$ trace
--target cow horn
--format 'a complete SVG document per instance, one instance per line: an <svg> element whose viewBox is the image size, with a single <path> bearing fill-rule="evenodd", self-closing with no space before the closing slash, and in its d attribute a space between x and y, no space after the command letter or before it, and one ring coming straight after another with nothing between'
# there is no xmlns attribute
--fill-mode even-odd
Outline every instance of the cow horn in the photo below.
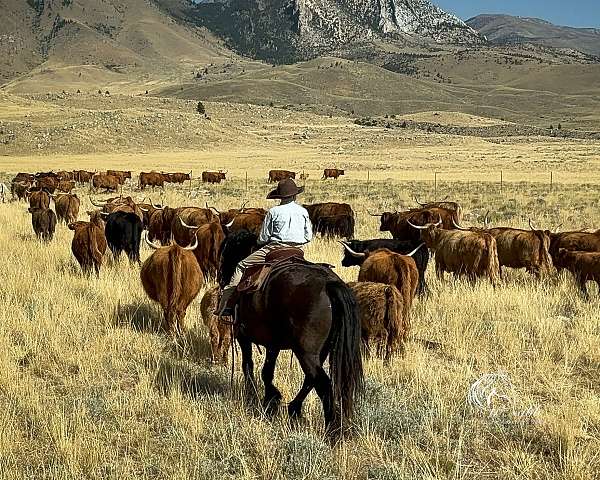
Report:
<svg viewBox="0 0 600 480"><path fill-rule="evenodd" d="M425 206L426 205L425 203L421 203L418 199L416 195L414 197L415 202L419 205L421 206Z"/></svg>
<svg viewBox="0 0 600 480"><path fill-rule="evenodd" d="M99 214L102 216L108 217L111 214L104 212L100 211Z"/></svg>
<svg viewBox="0 0 600 480"><path fill-rule="evenodd" d="M439 220L438 221L435 225L437 227L442 225L443 223L443 221L441 215L437 215L439 216Z"/></svg>
<svg viewBox="0 0 600 480"><path fill-rule="evenodd" d="M532 231L535 231L536 229L532 224L531 219L529 219L529 226Z"/></svg>
<svg viewBox="0 0 600 480"><path fill-rule="evenodd" d="M138 205L138 208L142 211L146 213L149 211L149 210L142 207Z"/></svg>
<svg viewBox="0 0 600 480"><path fill-rule="evenodd" d="M384 214L376 214L369 212L367 213L371 216L378 217L380 217Z"/></svg>
<svg viewBox="0 0 600 480"><path fill-rule="evenodd" d="M557 226L555 228L553 232L554 233L558 233L560 228L561 228L563 224L562 223Z"/></svg>
<svg viewBox="0 0 600 480"><path fill-rule="evenodd" d="M245 208L246 204L247 206L248 201L246 201L241 205L240 210L240 212L243 212Z"/></svg>
<svg viewBox="0 0 600 480"><path fill-rule="evenodd" d="M429 227L425 226L419 226L415 225L408 220L407 219L407 223L412 227L419 230L425 230Z"/></svg>
<svg viewBox="0 0 600 480"><path fill-rule="evenodd" d="M235 221L235 216L229 223L224 226L229 229L230 228L232 227Z"/></svg>
<svg viewBox="0 0 600 480"><path fill-rule="evenodd" d="M209 207L208 202L205 202L206 209L209 209L214 211L217 215L221 215L221 213L216 207L210 206Z"/></svg>
<svg viewBox="0 0 600 480"><path fill-rule="evenodd" d="M338 242L345 248L345 250L351 255L356 258L365 258L366 256L366 254L364 253L360 253L356 252L350 248L347 244L341 241Z"/></svg>
<svg viewBox="0 0 600 480"><path fill-rule="evenodd" d="M194 235L194 240L195 240L193 245L189 245L186 247L180 247L183 248L185 250L191 251L196 249L198 245L198 239L197 235Z"/></svg>
<svg viewBox="0 0 600 480"><path fill-rule="evenodd" d="M489 223L490 225L489 218L489 210L488 210L485 215L484 218L484 226L487 228L489 228Z"/></svg>
<svg viewBox="0 0 600 480"><path fill-rule="evenodd" d="M459 225L454 218L452 218L453 226L459 230L467 231L468 229L463 227Z"/></svg>
<svg viewBox="0 0 600 480"><path fill-rule="evenodd" d="M144 237L145 241L151 248L156 250L160 248L160 247L155 244L148 239L148 235L147 232L145 232Z"/></svg>
<svg viewBox="0 0 600 480"><path fill-rule="evenodd" d="M425 243L421 243L420 245L411 252L406 255L406 256L411 257L420 249L425 245Z"/></svg>
<svg viewBox="0 0 600 480"><path fill-rule="evenodd" d="M185 223L179 215L178 219L179 218L181 225L189 229L193 229L196 230L200 227L196 226L192 226Z"/></svg>
<svg viewBox="0 0 600 480"><path fill-rule="evenodd" d="M104 204L100 204L96 203L92 197L90 196L89 195L89 199L92 204L93 205L97 207L105 207L106 205L106 201Z"/></svg>

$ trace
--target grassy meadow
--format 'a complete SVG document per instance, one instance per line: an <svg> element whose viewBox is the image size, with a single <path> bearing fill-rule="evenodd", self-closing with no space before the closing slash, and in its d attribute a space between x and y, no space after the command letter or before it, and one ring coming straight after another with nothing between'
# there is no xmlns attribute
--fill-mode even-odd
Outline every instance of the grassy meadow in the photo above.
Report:
<svg viewBox="0 0 600 480"><path fill-rule="evenodd" d="M298 425L290 424L284 411L273 421L243 406L238 355L231 382L231 366L212 366L207 331L199 317L200 295L187 312L185 335L174 340L156 329L162 313L142 292L138 266L112 262L109 254L99 279L83 277L70 251L71 232L62 224L48 246L35 240L24 202L0 204L0 255L4 260L0 273L0 479L126 479L405 479L594 479L600 477L600 302L595 290L589 303L580 299L568 275L538 281L522 272L508 272L498 289L480 281L475 287L448 277L439 282L430 267L427 278L432 294L416 301L406 354L387 365L374 357L365 362L366 390L355 419L356 435L333 447L324 439L321 405L314 391L304 404L305 419ZM524 227L529 217L542 228L600 226L596 185L577 179L554 184L506 181L501 192L496 182L438 182L437 197L461 201L467 224L479 224L488 209L493 223ZM335 183L316 181L311 174L303 201L346 200L356 208L358 238L378 238L378 220L367 213L413 205L412 195L433 199L433 182L423 177L416 181L374 179L368 184L352 175ZM252 205L272 205L263 198L270 187L255 174L247 182L240 176L219 186L168 187L163 195L155 192L151 198L173 206L210 204L221 208L237 206L245 199ZM341 268L341 248L336 242L317 238L307 250L308 258L334 264L339 275L347 281L355 280L358 270ZM279 359L275 382L289 402L303 381L299 366L285 352ZM468 399L471 384L489 373L503 374L483 390L490 404L478 409ZM21 169L36 169L34 156ZM82 220L90 203L83 194ZM257 367L262 366L262 355L255 350ZM133 195L140 200L146 195L134 190ZM143 260L152 252L144 246Z"/></svg>

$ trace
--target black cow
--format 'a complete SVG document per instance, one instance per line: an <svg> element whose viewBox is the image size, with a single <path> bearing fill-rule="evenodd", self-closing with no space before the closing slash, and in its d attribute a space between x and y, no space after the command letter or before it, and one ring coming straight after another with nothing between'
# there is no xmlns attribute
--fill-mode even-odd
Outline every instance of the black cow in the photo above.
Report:
<svg viewBox="0 0 600 480"><path fill-rule="evenodd" d="M371 240L351 240L342 243L353 251L360 254L368 251L372 252L378 249L385 248L400 254L405 255L415 250L422 242L420 241L415 242L406 240L386 239L375 239ZM416 264L419 275L419 283L417 291L419 295L423 294L427 292L427 287L425 279L425 275L430 257L427 247L422 247L414 253L413 258ZM342 267L361 266L365 258L355 256L346 248L344 248L344 256L342 260Z"/></svg>
<svg viewBox="0 0 600 480"><path fill-rule="evenodd" d="M327 237L344 237L348 239L353 239L354 234L355 221L353 215L341 214L340 215L324 216L319 217L314 226L315 231Z"/></svg>
<svg viewBox="0 0 600 480"><path fill-rule="evenodd" d="M124 212L118 211L108 215L105 228L105 234L108 246L117 260L121 253L125 252L131 262L136 262L140 263L140 246L143 227L142 221L139 216L131 212Z"/></svg>

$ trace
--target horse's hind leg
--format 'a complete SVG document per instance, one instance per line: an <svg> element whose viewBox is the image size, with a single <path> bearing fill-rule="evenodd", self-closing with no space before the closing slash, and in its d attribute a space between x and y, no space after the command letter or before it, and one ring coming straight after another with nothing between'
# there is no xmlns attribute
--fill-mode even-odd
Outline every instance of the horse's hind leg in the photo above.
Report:
<svg viewBox="0 0 600 480"><path fill-rule="evenodd" d="M238 340L242 355L242 369L245 381L245 393L247 402L253 405L257 403L258 398L256 382L254 376L254 366L252 356L252 343L246 338L239 335Z"/></svg>
<svg viewBox="0 0 600 480"><path fill-rule="evenodd" d="M279 350L271 349L267 349L265 361L261 374L265 389L265 395L263 405L267 415L271 416L277 413L282 396L280 392L273 384L274 373L278 356L280 352Z"/></svg>
<svg viewBox="0 0 600 480"><path fill-rule="evenodd" d="M312 389L313 387L313 379L310 377L305 375L302 387L296 396L288 405L288 415L293 419L299 419L302 415L302 406L303 402Z"/></svg>

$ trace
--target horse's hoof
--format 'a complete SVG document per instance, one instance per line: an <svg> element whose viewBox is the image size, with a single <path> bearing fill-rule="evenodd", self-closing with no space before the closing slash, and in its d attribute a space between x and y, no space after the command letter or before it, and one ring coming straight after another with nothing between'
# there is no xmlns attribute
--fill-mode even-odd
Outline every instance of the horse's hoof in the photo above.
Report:
<svg viewBox="0 0 600 480"><path fill-rule="evenodd" d="M292 404L289 404L287 408L290 419L294 421L298 421L302 419L302 408L296 406Z"/></svg>

